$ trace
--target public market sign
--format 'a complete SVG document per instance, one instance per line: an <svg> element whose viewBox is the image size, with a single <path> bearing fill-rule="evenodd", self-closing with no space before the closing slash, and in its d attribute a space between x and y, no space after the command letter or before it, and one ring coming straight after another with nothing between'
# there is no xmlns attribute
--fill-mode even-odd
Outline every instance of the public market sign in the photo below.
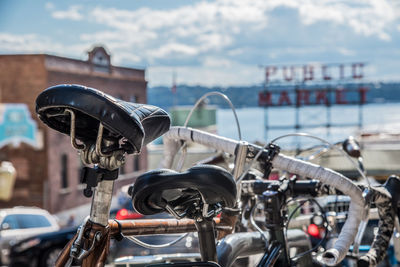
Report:
<svg viewBox="0 0 400 267"><path fill-rule="evenodd" d="M265 90L259 92L258 98L259 106L295 106L324 105L328 106L335 105L366 104L366 95L368 88L359 83L364 77L363 70L365 63L354 63L349 65L341 64L325 64L280 66L267 66L265 69ZM348 84L354 82L360 85L347 88L339 84ZM272 84L279 85L281 89L270 89ZM310 86L310 82L315 85Z"/></svg>
<svg viewBox="0 0 400 267"><path fill-rule="evenodd" d="M365 63L354 63L350 64L311 64L301 65L279 66L265 66L265 79L266 83L279 82L291 82L298 83L314 81L333 81L356 80L360 80L364 78L364 69Z"/></svg>
<svg viewBox="0 0 400 267"><path fill-rule="evenodd" d="M7 145L11 145L17 148L22 142L36 148L40 147L39 143L37 124L32 118L28 108L26 104L19 103L17 104L0 104L0 148Z"/></svg>

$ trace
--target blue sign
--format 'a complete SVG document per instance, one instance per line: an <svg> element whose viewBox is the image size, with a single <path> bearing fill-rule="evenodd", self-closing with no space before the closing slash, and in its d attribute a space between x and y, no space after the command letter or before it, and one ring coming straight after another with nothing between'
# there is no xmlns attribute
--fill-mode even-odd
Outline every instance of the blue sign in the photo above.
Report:
<svg viewBox="0 0 400 267"><path fill-rule="evenodd" d="M40 147L39 146L38 141L38 135L37 126L36 122L32 119L28 108L26 104L0 104L0 148L7 145L11 144L15 147L19 146L22 142L30 145L36 148Z"/></svg>

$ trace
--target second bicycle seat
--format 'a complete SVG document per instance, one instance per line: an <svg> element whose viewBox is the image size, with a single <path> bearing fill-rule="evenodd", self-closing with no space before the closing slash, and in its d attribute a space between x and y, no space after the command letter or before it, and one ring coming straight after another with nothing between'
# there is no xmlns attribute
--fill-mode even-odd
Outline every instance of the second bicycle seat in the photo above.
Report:
<svg viewBox="0 0 400 267"><path fill-rule="evenodd" d="M143 146L160 136L168 130L170 126L170 119L167 113L160 108L149 105L128 102L115 98L96 89L78 85L68 85L64 84L51 87L42 92L36 99L36 111L42 121L50 127L62 133L70 135L72 116L71 111L74 113L75 133L76 138L85 143L95 143L98 135L99 122L105 127L104 136L116 140L125 139L126 143L124 148L127 153L139 152Z"/></svg>
<svg viewBox="0 0 400 267"><path fill-rule="evenodd" d="M133 187L129 190L132 197L132 204L137 211L143 214L148 215L166 211L171 212L175 215L183 215L179 217L187 217L191 218L195 209L202 209L205 207L210 207L209 211L217 206L224 207L234 207L237 193L236 184L231 174L222 168L211 165L199 165L191 168L184 172L180 173L168 169L164 169L148 172L138 177Z"/></svg>

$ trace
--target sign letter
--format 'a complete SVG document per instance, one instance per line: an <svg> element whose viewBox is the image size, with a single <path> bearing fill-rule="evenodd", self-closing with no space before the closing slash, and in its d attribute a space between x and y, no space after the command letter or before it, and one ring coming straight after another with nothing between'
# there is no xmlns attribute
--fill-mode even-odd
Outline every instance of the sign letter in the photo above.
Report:
<svg viewBox="0 0 400 267"><path fill-rule="evenodd" d="M261 106L272 106L271 97L271 92L265 91L263 92L259 92L258 105Z"/></svg>
<svg viewBox="0 0 400 267"><path fill-rule="evenodd" d="M274 75L276 73L277 69L275 66L270 66L266 67L266 82L267 84L270 80L270 77Z"/></svg>
<svg viewBox="0 0 400 267"><path fill-rule="evenodd" d="M312 65L304 65L303 68L303 81L310 81L314 79L314 70Z"/></svg>

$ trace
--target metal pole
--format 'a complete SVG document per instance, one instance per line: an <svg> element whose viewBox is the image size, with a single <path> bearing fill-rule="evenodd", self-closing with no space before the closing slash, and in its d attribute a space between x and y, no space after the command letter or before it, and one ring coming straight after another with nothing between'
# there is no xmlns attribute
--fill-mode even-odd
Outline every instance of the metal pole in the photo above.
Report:
<svg viewBox="0 0 400 267"><path fill-rule="evenodd" d="M212 219L210 220L207 218L203 218L203 219L195 222L195 223L198 233L199 242L200 250L202 261L212 261L217 262L216 246L215 241L214 229L213 225L214 223Z"/></svg>
<svg viewBox="0 0 400 267"><path fill-rule="evenodd" d="M100 182L96 188L92 200L90 219L91 222L99 224L103 226L107 226L108 222L111 203L113 190L114 182L113 180L104 180Z"/></svg>

